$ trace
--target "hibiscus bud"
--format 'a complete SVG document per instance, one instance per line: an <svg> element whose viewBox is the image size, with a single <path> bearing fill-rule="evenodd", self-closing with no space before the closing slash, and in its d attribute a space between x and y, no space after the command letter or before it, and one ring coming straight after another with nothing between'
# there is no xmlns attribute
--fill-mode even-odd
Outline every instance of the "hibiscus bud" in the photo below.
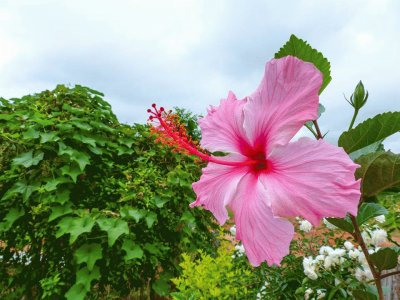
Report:
<svg viewBox="0 0 400 300"><path fill-rule="evenodd" d="M365 91L362 81L360 81L357 85L353 93L350 98L350 101L346 99L353 107L357 110L361 109L365 104L368 98L368 91Z"/></svg>

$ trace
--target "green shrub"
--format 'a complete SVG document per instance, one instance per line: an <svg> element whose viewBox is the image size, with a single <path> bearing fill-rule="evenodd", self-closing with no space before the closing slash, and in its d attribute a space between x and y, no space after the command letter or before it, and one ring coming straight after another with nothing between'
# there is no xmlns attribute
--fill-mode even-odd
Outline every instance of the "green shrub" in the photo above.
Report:
<svg viewBox="0 0 400 300"><path fill-rule="evenodd" d="M168 280L176 274L176 267L182 252L190 252L199 247L212 252L216 242L215 235L211 229L215 226L209 213L198 209L190 210L188 205L195 197L190 184L198 179L201 167L190 158L175 154L155 143L146 125L129 126L119 123L110 106L99 92L80 86L70 88L60 85L54 90L10 100L0 99L0 242L0 298L21 298L21 294L30 299L53 299L65 294L68 299L83 299L89 291L100 293L111 289L116 296L128 295L131 290L150 286L160 295L166 295L169 289ZM196 118L180 110L186 124L194 124ZM196 127L191 132L196 135Z"/></svg>
<svg viewBox="0 0 400 300"><path fill-rule="evenodd" d="M222 243L215 257L205 253L199 249L198 256L183 254L183 261L180 265L182 271L179 277L172 279L172 281L176 286L178 292L172 293L174 299L182 300L189 299L254 299L254 285L247 286L249 279L253 279L255 274L253 269L247 264L245 268L238 267L234 264L232 247L229 243Z"/></svg>

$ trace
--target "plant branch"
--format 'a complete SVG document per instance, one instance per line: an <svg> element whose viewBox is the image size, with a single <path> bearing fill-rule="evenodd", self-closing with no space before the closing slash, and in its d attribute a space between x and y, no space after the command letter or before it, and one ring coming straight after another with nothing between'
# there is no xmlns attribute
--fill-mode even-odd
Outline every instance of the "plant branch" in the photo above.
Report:
<svg viewBox="0 0 400 300"><path fill-rule="evenodd" d="M359 226L358 225L355 216L351 215L350 214L350 218L354 227L354 231L353 236L354 238L360 246L363 252L372 274L374 278L375 284L376 285L379 297L379 300L384 300L384 296L382 287L381 282L381 278L380 274L375 267L372 262L366 245L362 237Z"/></svg>
<svg viewBox="0 0 400 300"><path fill-rule="evenodd" d="M355 109L354 112L350 125L348 131L352 129L353 126L359 111L359 109Z"/></svg>
<svg viewBox="0 0 400 300"><path fill-rule="evenodd" d="M386 278L387 277L396 275L400 274L400 270L398 271L396 271L384 274L380 276L380 279Z"/></svg>
<svg viewBox="0 0 400 300"><path fill-rule="evenodd" d="M319 139L323 139L323 136L320 130L317 120L313 120L313 123L315 127L317 134L316 138Z"/></svg>

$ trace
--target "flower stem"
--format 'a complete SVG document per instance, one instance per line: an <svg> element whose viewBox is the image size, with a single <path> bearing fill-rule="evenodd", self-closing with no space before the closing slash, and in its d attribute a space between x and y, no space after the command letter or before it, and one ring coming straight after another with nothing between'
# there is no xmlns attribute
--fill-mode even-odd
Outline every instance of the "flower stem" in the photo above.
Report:
<svg viewBox="0 0 400 300"><path fill-rule="evenodd" d="M372 274L374 278L375 285L376 285L379 297L379 300L384 300L384 296L382 287L381 283L381 279L380 272L376 269L371 260L370 257L367 247L362 237L359 226L358 225L356 219L353 215L350 215L350 218L354 227L354 231L353 236L360 246L363 252L370 269Z"/></svg>
<svg viewBox="0 0 400 300"><path fill-rule="evenodd" d="M323 139L323 137L318 124L317 120L313 120L313 123L315 127L317 133L317 137L315 138L319 139Z"/></svg>
<svg viewBox="0 0 400 300"><path fill-rule="evenodd" d="M359 111L359 109L355 109L354 112L350 125L348 131L352 129L353 126Z"/></svg>
<svg viewBox="0 0 400 300"><path fill-rule="evenodd" d="M388 273L387 273L380 276L381 279L391 276L392 276L400 274L400 271L396 271Z"/></svg>

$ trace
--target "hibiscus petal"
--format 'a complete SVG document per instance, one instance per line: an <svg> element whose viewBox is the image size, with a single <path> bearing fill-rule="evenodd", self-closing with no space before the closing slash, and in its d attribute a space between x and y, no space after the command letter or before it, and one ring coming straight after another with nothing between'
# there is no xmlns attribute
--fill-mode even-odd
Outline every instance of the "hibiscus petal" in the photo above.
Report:
<svg viewBox="0 0 400 300"><path fill-rule="evenodd" d="M343 149L329 144L322 140L317 141L307 138L302 138L296 142L290 143L285 146L277 147L268 158L272 166L272 171L260 175L260 179L267 190L271 207L274 214L281 217L296 216L302 216L314 225L318 225L322 217L335 217L344 218L347 212L356 215L360 196L360 180L355 181L354 172L359 166L352 161Z"/></svg>
<svg viewBox="0 0 400 300"><path fill-rule="evenodd" d="M216 164L214 163L209 163L202 171L202 175L199 181L195 182L192 186L197 196L196 201L190 204L191 207L198 206L202 206L206 209L212 212L215 217L222 226L228 218L228 214L225 207L231 200L236 191L237 185L242 177L246 174L247 168L245 167L236 167ZM243 161L246 159L240 155L232 154L222 158L226 161Z"/></svg>
<svg viewBox="0 0 400 300"><path fill-rule="evenodd" d="M277 145L286 145L304 124L307 121L316 119L319 99L318 95L322 82L322 74L313 64L300 60L292 56L288 56L280 59L274 59L267 63L265 69L265 74L258 88L248 99L248 101L244 108L244 126L247 136L253 143L253 149L262 148L268 153Z"/></svg>
<svg viewBox="0 0 400 300"><path fill-rule="evenodd" d="M248 145L247 139L243 127L243 107L247 101L243 100L237 100L235 95L231 92L229 92L227 99L222 99L219 107L211 107L208 111L208 115L198 121L202 132L201 146L212 152L219 151L233 153L243 153L242 148Z"/></svg>
<svg viewBox="0 0 400 300"><path fill-rule="evenodd" d="M235 196L230 205L234 213L234 217L236 226L236 238L242 241L247 256L250 262L254 266L259 266L264 260L270 265L279 265L283 257L289 253L289 246L294 234L293 226L289 221L273 216L271 209L267 204L266 197L266 191L254 173L249 173L242 178L237 189Z"/></svg>

